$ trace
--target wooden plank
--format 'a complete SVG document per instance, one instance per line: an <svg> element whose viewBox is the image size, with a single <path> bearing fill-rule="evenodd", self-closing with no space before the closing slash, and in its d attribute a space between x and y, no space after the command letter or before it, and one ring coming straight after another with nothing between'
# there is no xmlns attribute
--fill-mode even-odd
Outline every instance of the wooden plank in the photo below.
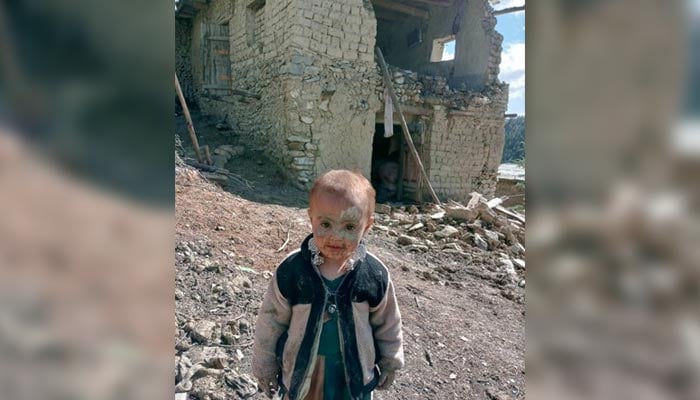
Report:
<svg viewBox="0 0 700 400"><path fill-rule="evenodd" d="M421 107L414 106L408 105L402 105L402 110L407 114L411 115L415 115L432 116L434 110ZM383 116L384 110L383 106L377 114ZM394 113L396 114L396 110Z"/></svg>
<svg viewBox="0 0 700 400"><path fill-rule="evenodd" d="M449 7L453 5L453 1L451 0L412 0L412 2L425 4L433 6L445 7Z"/></svg>
<svg viewBox="0 0 700 400"><path fill-rule="evenodd" d="M198 162L202 163L202 157L201 155L198 141L187 105L184 98L178 78L176 72L174 76L175 82L175 87L186 121L188 129L193 145L194 149Z"/></svg>
<svg viewBox="0 0 700 400"><path fill-rule="evenodd" d="M238 89L234 89L227 86L219 85L203 85L203 89L226 90L233 94L238 95L255 98L257 99L261 99L261 95L248 91Z"/></svg>
<svg viewBox="0 0 700 400"><path fill-rule="evenodd" d="M525 5L521 6L519 6L507 8L495 11L494 11L493 15L496 16L515 12L524 11L525 11Z"/></svg>
<svg viewBox="0 0 700 400"><path fill-rule="evenodd" d="M382 71L385 85L388 89L389 93L393 101L393 105L400 115L400 121L403 133L412 155L416 161L424 178L430 193L435 203L440 205L441 203L430 182L421 160L418 154L412 139L400 104L394 90L393 85L387 66L380 48L376 46L375 52Z"/></svg>
<svg viewBox="0 0 700 400"><path fill-rule="evenodd" d="M429 18L429 12L424 9L400 3L390 0L373 0L372 2L375 6L402 13L425 19Z"/></svg>

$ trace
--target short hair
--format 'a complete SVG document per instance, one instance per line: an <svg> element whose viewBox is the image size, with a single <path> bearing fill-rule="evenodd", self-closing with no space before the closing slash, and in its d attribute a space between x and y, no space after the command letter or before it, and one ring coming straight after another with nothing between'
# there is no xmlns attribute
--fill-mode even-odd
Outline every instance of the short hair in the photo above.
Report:
<svg viewBox="0 0 700 400"><path fill-rule="evenodd" d="M366 204L367 217L371 217L374 213L375 207L375 199L376 193L370 182L358 171L342 170L330 170L317 178L314 182L309 195L309 205L311 205L314 196L319 193L325 193L335 195L353 201Z"/></svg>

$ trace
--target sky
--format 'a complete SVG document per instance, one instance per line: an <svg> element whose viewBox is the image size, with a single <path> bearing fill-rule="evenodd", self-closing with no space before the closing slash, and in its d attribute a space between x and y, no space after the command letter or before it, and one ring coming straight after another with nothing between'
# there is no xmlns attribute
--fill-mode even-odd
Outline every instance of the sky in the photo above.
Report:
<svg viewBox="0 0 700 400"><path fill-rule="evenodd" d="M497 16L497 21L496 30L503 35L503 39L499 79L510 84L509 102L507 113L525 114L525 12L521 11ZM493 7L497 10L510 7L521 6L525 4L525 0L501 0L501 2Z"/></svg>

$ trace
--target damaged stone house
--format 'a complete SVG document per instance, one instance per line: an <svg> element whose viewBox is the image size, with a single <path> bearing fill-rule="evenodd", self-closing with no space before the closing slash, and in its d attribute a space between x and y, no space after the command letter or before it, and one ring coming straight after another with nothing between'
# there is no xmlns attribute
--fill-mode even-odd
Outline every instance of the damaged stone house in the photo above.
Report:
<svg viewBox="0 0 700 400"><path fill-rule="evenodd" d="M502 36L495 30L496 18L489 0L179 0L176 13L176 70L188 102L196 104L203 112L225 118L250 141L265 148L268 156L298 185L307 186L318 175L333 168L358 169L378 187L384 185L383 200L399 199L411 201L429 200L416 163L407 150L396 113L385 113L386 94L380 68L375 60L375 45L383 52L413 140L435 191L443 199L466 201L473 190L491 197L495 192L504 139L504 116L508 100L508 85L498 81ZM455 49L452 59L445 49Z"/></svg>

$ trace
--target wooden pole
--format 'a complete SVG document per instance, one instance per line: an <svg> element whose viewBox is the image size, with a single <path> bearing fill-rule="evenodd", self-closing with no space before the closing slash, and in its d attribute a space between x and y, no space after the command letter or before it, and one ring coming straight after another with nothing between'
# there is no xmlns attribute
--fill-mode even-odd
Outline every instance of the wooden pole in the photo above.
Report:
<svg viewBox="0 0 700 400"><path fill-rule="evenodd" d="M209 165L213 165L212 159L211 157L210 150L208 145L204 145L203 147L205 155L206 160Z"/></svg>
<svg viewBox="0 0 700 400"><path fill-rule="evenodd" d="M440 205L441 203L430 182L426 172L418 154L412 139L398 98L395 93L382 52L378 46L375 50L383 74L385 85L387 86L389 93L392 98L393 104L398 114L405 140L408 145L410 150L420 169L420 171L426 183L434 203Z"/></svg>
<svg viewBox="0 0 700 400"><path fill-rule="evenodd" d="M525 5L521 6L519 6L507 8L495 11L494 11L493 15L496 16L515 12L524 11L525 11Z"/></svg>
<svg viewBox="0 0 700 400"><path fill-rule="evenodd" d="M184 98L178 78L175 72L175 86L179 101L183 110L184 115L186 119L188 129L191 139L193 143L194 149L198 162L202 163L203 162L198 141L191 118L189 111Z"/></svg>

